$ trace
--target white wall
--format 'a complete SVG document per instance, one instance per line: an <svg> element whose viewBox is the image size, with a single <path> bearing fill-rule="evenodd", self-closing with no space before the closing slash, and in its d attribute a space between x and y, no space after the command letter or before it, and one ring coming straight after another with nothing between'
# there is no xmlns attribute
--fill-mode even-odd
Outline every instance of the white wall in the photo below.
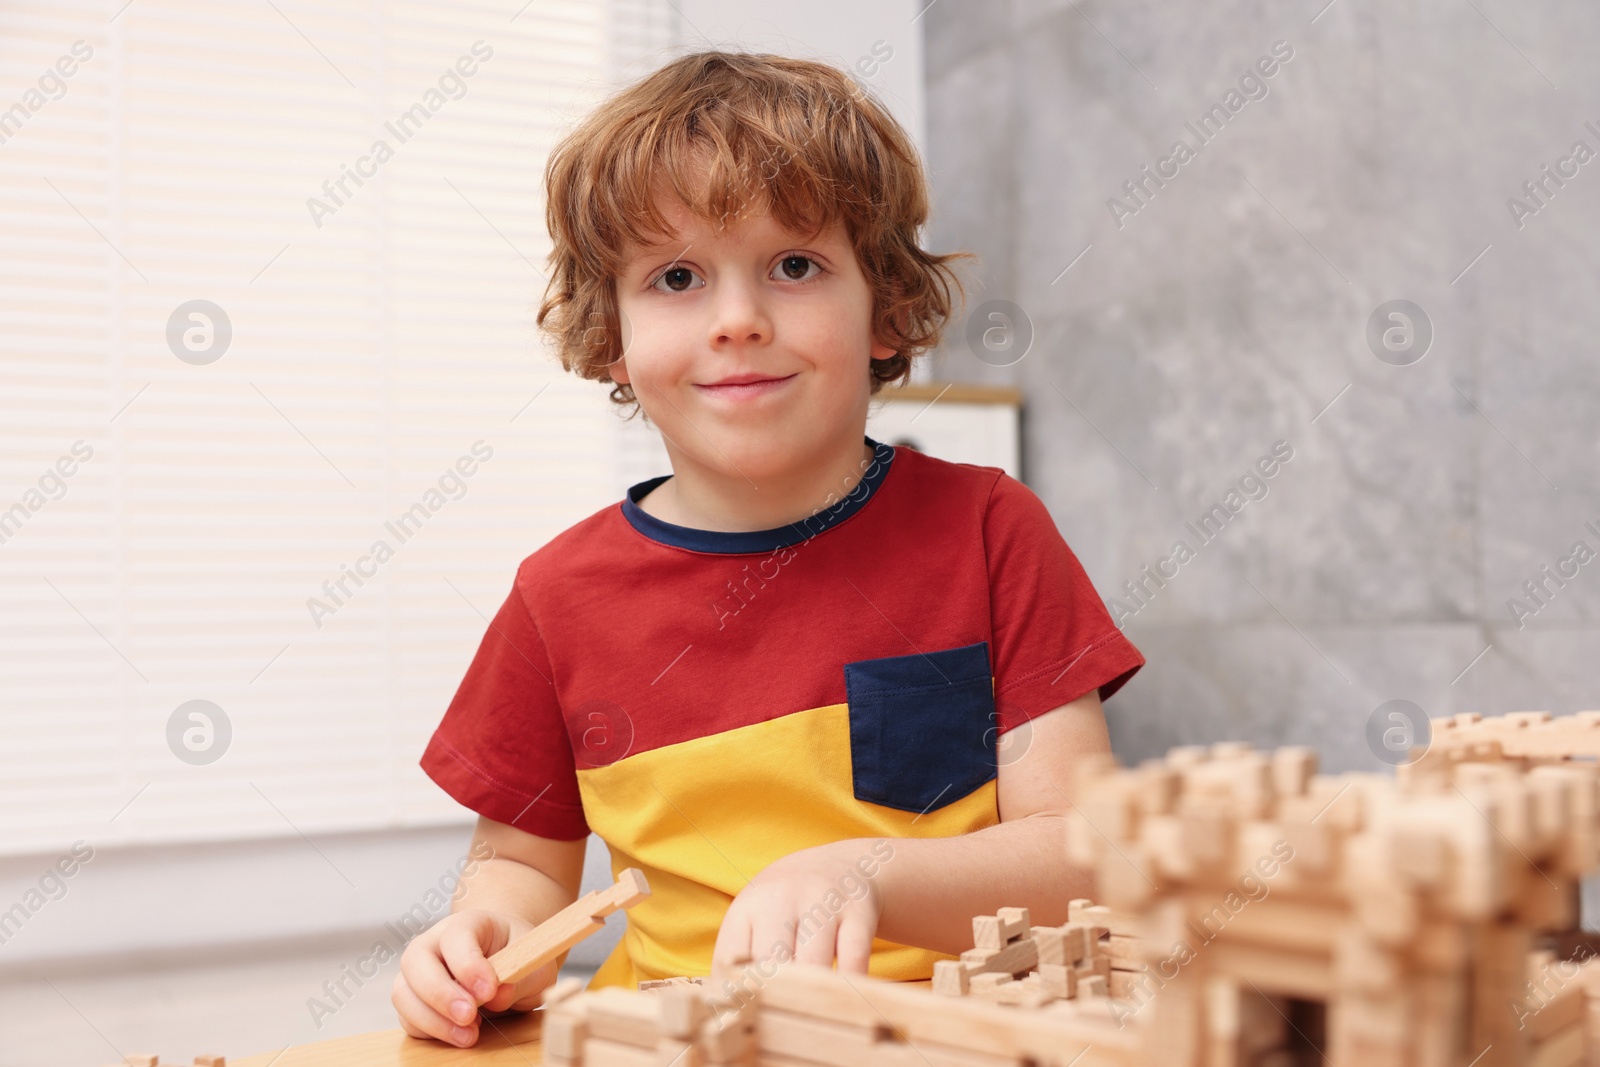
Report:
<svg viewBox="0 0 1600 1067"><path fill-rule="evenodd" d="M754 3L749 0L679 0L681 44L687 48L711 47L771 52L831 62L851 70L859 80L873 90L908 131L925 155L922 12L928 0L854 0L816 0L803 4ZM865 59L865 71L856 67Z"/></svg>

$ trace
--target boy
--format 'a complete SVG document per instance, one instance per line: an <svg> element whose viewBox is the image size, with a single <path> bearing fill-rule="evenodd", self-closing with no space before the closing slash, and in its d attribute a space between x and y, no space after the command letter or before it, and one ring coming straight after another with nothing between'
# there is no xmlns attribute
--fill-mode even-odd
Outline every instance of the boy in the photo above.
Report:
<svg viewBox="0 0 1600 1067"><path fill-rule="evenodd" d="M834 67L782 57L711 52L685 56L607 101L554 151L546 174L554 272L538 323L554 333L564 364L586 378L611 381L614 401L639 404L663 436L674 473L644 482L527 558L421 761L440 786L481 815L473 847L491 849L445 918L407 947L392 995L406 1030L465 1046L477 1041L479 1010L532 1009L559 965L498 989L484 957L576 898L588 832L607 841L614 869L643 868L654 894L630 911L626 934L590 986L731 971L736 961L810 961L895 979L928 979L934 962L971 946L971 916L1026 905L1039 923L1064 923L1067 899L1093 892L1089 877L1066 863L1063 821L1078 760L1110 749L1100 704L1142 667L1035 495L999 470L945 462L864 437L869 397L936 342L949 312L948 261L917 246L928 198L914 148L893 119Z"/></svg>

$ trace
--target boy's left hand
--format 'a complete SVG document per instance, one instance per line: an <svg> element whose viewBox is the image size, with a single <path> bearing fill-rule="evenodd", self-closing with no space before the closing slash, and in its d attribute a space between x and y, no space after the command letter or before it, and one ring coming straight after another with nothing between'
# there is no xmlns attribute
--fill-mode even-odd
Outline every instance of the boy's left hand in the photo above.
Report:
<svg viewBox="0 0 1600 1067"><path fill-rule="evenodd" d="M883 905L876 878L862 876L862 859L872 857L871 841L847 840L797 851L768 865L737 894L724 917L713 953L712 978L733 977L742 961L795 960L829 966L837 958L839 971L865 974Z"/></svg>

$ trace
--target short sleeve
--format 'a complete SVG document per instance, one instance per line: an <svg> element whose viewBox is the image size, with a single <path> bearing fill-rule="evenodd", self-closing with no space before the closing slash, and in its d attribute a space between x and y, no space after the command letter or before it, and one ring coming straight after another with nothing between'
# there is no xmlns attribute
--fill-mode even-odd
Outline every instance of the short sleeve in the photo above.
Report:
<svg viewBox="0 0 1600 1067"><path fill-rule="evenodd" d="M1118 628L1076 557L1062 537L1046 507L1026 485L1002 473L991 492L984 518L984 537L989 580L992 635L991 654L999 727L1002 732L1097 689L1102 702L1119 690L1146 661Z"/></svg>
<svg viewBox="0 0 1600 1067"><path fill-rule="evenodd" d="M483 816L542 837L573 841L589 834L578 791L573 750L557 698L546 648L519 589L515 585L487 630L465 676L421 758L422 769L459 803Z"/></svg>

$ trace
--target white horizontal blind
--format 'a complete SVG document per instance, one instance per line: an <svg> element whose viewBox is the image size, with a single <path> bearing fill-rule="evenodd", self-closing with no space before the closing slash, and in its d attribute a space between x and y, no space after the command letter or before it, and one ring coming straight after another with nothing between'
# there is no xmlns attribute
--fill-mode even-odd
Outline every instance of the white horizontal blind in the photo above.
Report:
<svg viewBox="0 0 1600 1067"><path fill-rule="evenodd" d="M617 431L601 386L563 374L532 327L547 249L540 181L547 152L564 128L608 90L611 76L666 57L656 0L521 1L191 0L0 2L0 853L94 843L217 839L420 824L461 817L461 810L427 781L415 763L524 555L619 494ZM194 699L220 707L233 735L215 763L186 762L169 743L169 719ZM223 309L232 341L212 363L222 320L179 316L175 355L168 320L195 299ZM191 733L191 762L222 750L221 734ZM84 58L70 77L46 75L81 40ZM606 25L625 9L640 32L623 41Z"/></svg>

